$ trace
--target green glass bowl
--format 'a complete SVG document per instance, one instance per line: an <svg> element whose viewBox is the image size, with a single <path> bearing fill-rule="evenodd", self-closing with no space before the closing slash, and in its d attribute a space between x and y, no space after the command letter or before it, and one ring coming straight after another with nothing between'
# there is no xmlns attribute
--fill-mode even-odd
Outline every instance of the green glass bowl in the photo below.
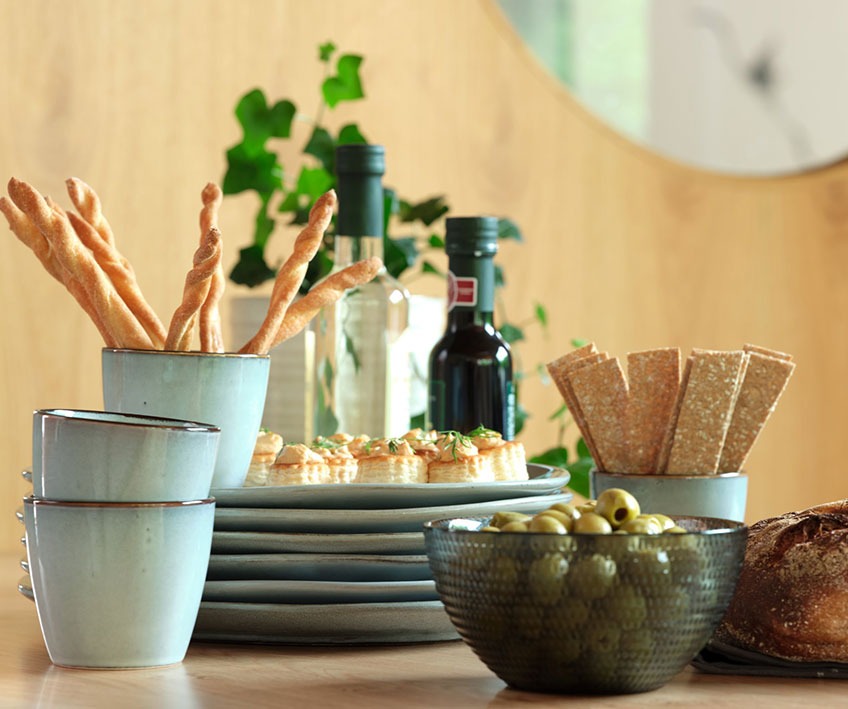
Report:
<svg viewBox="0 0 848 709"><path fill-rule="evenodd" d="M476 531L486 520L439 520L425 523L425 545L437 590L459 635L491 670L512 688L540 692L604 694L637 693L659 688L684 668L710 639L732 597L744 556L748 528L739 522L697 517L675 517L677 524L688 530L685 534L647 535L565 535Z"/></svg>

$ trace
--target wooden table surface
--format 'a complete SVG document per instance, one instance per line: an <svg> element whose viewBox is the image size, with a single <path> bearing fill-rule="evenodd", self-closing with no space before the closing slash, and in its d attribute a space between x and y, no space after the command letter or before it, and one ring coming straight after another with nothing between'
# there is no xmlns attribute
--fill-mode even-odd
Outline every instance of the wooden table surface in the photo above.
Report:
<svg viewBox="0 0 848 709"><path fill-rule="evenodd" d="M192 643L182 664L159 669L98 671L65 669L51 665L43 643L34 604L18 593L19 555L0 555L0 707L181 707L297 706L319 709L334 707L378 709L384 707L504 707L529 705L578 707L707 706L715 708L748 706L793 707L816 705L825 707L848 706L848 686L838 680L783 680L710 676L686 669L665 687L651 693L608 697L568 697L513 691L491 673L461 641L428 644L340 648Z"/></svg>

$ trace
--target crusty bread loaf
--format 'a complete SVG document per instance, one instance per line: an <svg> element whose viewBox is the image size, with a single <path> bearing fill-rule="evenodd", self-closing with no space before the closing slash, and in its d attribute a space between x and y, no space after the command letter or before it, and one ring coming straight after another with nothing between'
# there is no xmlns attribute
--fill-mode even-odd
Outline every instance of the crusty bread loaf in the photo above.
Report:
<svg viewBox="0 0 848 709"><path fill-rule="evenodd" d="M716 639L738 647L793 661L823 661L848 662L848 500L842 500L758 522L750 527L744 564L733 599L716 634Z"/></svg>

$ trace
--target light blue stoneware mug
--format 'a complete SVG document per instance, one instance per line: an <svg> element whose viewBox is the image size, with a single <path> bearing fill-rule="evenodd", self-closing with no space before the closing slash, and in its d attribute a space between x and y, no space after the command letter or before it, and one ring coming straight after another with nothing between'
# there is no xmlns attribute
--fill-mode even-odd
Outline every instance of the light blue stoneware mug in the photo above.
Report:
<svg viewBox="0 0 848 709"><path fill-rule="evenodd" d="M66 502L28 498L24 500L27 548L34 598L45 644L52 662L61 666L92 668L130 668L177 664L185 657L200 605L210 555L215 503L210 499L183 502L138 503Z"/></svg>
<svg viewBox="0 0 848 709"><path fill-rule="evenodd" d="M221 432L211 489L241 487L245 480L262 420L269 376L270 355L223 353L177 352L103 348L102 353L102 380L104 404L107 410L205 422L219 427Z"/></svg>
<svg viewBox="0 0 848 709"><path fill-rule="evenodd" d="M70 409L42 409L33 413L33 492L36 497L63 500L123 502L196 500L209 497L220 432L218 427L200 423L128 414Z"/></svg>

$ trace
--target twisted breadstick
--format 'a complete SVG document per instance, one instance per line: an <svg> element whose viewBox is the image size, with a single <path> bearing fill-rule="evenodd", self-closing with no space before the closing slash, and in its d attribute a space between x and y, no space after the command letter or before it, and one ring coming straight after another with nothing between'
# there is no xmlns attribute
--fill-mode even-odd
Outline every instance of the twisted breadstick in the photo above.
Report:
<svg viewBox="0 0 848 709"><path fill-rule="evenodd" d="M94 308L84 288L60 264L51 249L49 243L35 224L11 201L5 197L0 197L0 209L6 217L11 230L21 242L30 248L50 275L63 284L88 315L100 333L108 347L113 347L117 345Z"/></svg>
<svg viewBox="0 0 848 709"><path fill-rule="evenodd" d="M219 303L225 289L225 276L220 261L211 280L209 292L200 310L199 318L201 350L208 352L224 352L224 347L219 309ZM218 211L222 202L222 193L219 187L213 183L208 183L202 192L203 207L200 213L201 240L213 228L218 228Z"/></svg>
<svg viewBox="0 0 848 709"><path fill-rule="evenodd" d="M188 350L191 342L191 332L199 311L206 299L210 289L213 276L221 261L221 234L216 228L211 228L194 254L193 265L186 276L182 301L173 315L165 342L164 349L171 351Z"/></svg>
<svg viewBox="0 0 848 709"><path fill-rule="evenodd" d="M292 304L287 313L270 346L272 348L303 330L309 322L322 308L330 306L339 300L346 290L359 286L373 279L384 265L378 257L371 257L351 265L329 276L310 290L304 297Z"/></svg>
<svg viewBox="0 0 848 709"><path fill-rule="evenodd" d="M147 349L153 348L151 340L89 251L83 246L66 216L51 207L33 187L22 181L11 177L8 187L9 195L17 207L32 220L54 251L58 262L71 276L83 286L94 309L111 336L111 341L130 348Z"/></svg>
<svg viewBox="0 0 848 709"><path fill-rule="evenodd" d="M67 217L80 240L91 252L94 259L111 281L120 296L145 330L155 348L162 348L167 333L159 318L145 299L132 272L123 267L121 256L111 244L100 237L92 225L73 212L68 212Z"/></svg>
<svg viewBox="0 0 848 709"><path fill-rule="evenodd" d="M266 354L270 349L277 333L286 316L287 311L305 277L308 265L320 246L324 234L331 221L336 201L336 193L331 190L317 200L310 211L308 223L296 238L292 253L277 274L271 296L269 310L256 335L242 347L241 352Z"/></svg>

